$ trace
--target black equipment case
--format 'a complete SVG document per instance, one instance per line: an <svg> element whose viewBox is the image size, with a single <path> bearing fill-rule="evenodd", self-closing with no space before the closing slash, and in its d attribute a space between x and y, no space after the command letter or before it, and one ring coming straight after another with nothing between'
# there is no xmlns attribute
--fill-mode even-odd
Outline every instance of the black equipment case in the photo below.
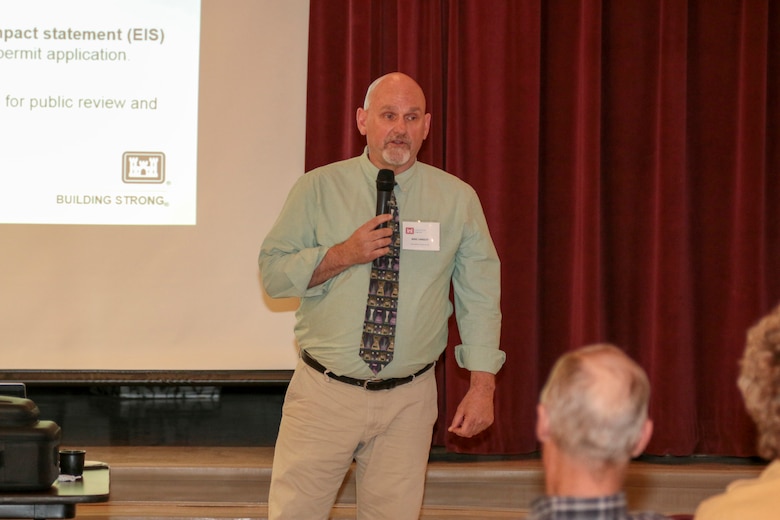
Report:
<svg viewBox="0 0 780 520"><path fill-rule="evenodd" d="M59 476L58 455L61 438L61 429L54 421L39 420L39 410L36 404L30 399L0 395L0 491L28 491L49 489Z"/></svg>

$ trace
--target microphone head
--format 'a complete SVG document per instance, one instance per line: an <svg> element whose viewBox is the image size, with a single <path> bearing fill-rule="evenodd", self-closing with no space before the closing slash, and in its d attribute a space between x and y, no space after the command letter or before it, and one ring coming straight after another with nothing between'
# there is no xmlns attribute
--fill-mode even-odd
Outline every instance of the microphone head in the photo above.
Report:
<svg viewBox="0 0 780 520"><path fill-rule="evenodd" d="M392 191L394 187L395 183L394 176L394 171L387 169L381 169L378 173L376 181L377 191Z"/></svg>

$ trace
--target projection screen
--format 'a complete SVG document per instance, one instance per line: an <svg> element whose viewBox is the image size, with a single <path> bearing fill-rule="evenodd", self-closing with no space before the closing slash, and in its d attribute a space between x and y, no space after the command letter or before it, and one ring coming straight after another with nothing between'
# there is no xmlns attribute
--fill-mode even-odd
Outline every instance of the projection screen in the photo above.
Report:
<svg viewBox="0 0 780 520"><path fill-rule="evenodd" d="M270 300L263 293L256 263L260 243L274 221L292 183L303 173L304 163L308 0L6 0L0 4L0 245L0 336L2 340L2 371L175 371L290 370L296 359L293 331L295 300Z"/></svg>

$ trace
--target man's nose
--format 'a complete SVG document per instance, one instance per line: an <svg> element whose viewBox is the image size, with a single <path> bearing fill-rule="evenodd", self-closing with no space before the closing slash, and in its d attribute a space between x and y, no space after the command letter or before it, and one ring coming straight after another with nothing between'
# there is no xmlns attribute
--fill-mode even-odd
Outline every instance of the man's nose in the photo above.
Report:
<svg viewBox="0 0 780 520"><path fill-rule="evenodd" d="M399 134L404 134L406 133L407 123L408 123L405 118L399 118L394 126L394 130Z"/></svg>

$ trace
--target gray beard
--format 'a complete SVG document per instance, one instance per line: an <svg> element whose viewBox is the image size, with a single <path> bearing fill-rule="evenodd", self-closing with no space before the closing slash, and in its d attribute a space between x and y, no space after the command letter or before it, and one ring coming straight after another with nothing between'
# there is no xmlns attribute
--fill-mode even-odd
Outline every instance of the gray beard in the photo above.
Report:
<svg viewBox="0 0 780 520"><path fill-rule="evenodd" d="M393 150L384 149L382 152L382 156L385 162L391 165L396 166L400 166L406 163L410 160L411 155L409 151L405 149L391 149Z"/></svg>

